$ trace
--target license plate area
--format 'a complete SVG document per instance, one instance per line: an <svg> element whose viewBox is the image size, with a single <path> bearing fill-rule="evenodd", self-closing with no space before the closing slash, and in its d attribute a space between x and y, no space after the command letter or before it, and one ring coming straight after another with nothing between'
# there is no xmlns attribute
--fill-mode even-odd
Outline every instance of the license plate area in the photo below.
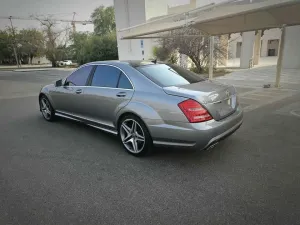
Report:
<svg viewBox="0 0 300 225"><path fill-rule="evenodd" d="M219 107L218 113L221 118L223 118L230 114L235 110L236 106L236 96L231 96L231 97L225 100L220 104L220 109Z"/></svg>
<svg viewBox="0 0 300 225"><path fill-rule="evenodd" d="M236 107L236 95L232 96L226 100L227 105L233 109L237 108Z"/></svg>

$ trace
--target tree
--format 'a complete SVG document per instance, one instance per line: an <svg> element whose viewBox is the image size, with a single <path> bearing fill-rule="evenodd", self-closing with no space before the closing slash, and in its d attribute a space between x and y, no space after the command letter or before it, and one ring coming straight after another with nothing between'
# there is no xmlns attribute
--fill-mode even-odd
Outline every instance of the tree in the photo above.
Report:
<svg viewBox="0 0 300 225"><path fill-rule="evenodd" d="M23 59L24 57L28 58L29 63L32 64L32 61L33 57L37 57L42 55L44 53L45 47L45 39L42 32L37 30L38 29L22 29L17 35L18 51L20 55L21 55Z"/></svg>
<svg viewBox="0 0 300 225"><path fill-rule="evenodd" d="M13 55L13 51L12 47L11 39L9 32L6 30L0 30L0 63L12 63L13 59L14 61Z"/></svg>
<svg viewBox="0 0 300 225"><path fill-rule="evenodd" d="M162 44L159 46L155 46L153 47L153 51L152 53L155 58L161 61L166 61L173 64L177 63L178 58L177 55L177 50L166 47L166 39L162 39L160 43Z"/></svg>
<svg viewBox="0 0 300 225"><path fill-rule="evenodd" d="M71 51L79 64L82 64L93 61L112 60L118 59L118 53L116 33L116 29L114 13L114 7L108 7L100 6L94 10L91 16L94 24L94 34L79 32L72 34L71 39L73 43L70 47L71 47Z"/></svg>
<svg viewBox="0 0 300 225"><path fill-rule="evenodd" d="M69 46L70 48L70 52L72 55L71 59L75 59L79 62L83 57L84 48L86 44L86 42L89 36L89 33L85 32L75 32L77 33L72 33L71 38L71 42L73 43Z"/></svg>
<svg viewBox="0 0 300 225"><path fill-rule="evenodd" d="M56 23L49 18L42 19L38 18L36 18L41 24L42 25L45 37L45 51L47 59L51 60L52 66L52 67L56 67L57 65L57 61L59 60L59 56L62 55L62 49L66 48L66 44L67 40L64 44L63 42L63 38L61 36L66 33L67 29L71 29L70 28L59 30L56 27Z"/></svg>
<svg viewBox="0 0 300 225"><path fill-rule="evenodd" d="M78 33L80 34L75 34L74 39L73 37L74 42L73 46L77 61L80 64L82 64L93 61L114 60L116 60L118 57L117 43L116 36L114 33L101 36L100 36L93 34L88 34Z"/></svg>
<svg viewBox="0 0 300 225"><path fill-rule="evenodd" d="M116 29L115 19L114 10L113 6L108 7L104 7L103 5L95 9L91 16L92 20L94 24L94 30L95 34L99 35L103 35L111 33L114 33Z"/></svg>
<svg viewBox="0 0 300 225"><path fill-rule="evenodd" d="M177 50L181 54L187 55L192 61L194 63L198 73L203 72L204 67L208 66L209 60L209 56L210 52L209 47L209 36L203 36L200 31L189 27L180 30L176 30L171 32L172 33L166 34L163 38L159 40L160 45L162 46L170 52ZM226 57L227 53L227 49L219 43L221 42L215 41L214 49L214 53L215 63L218 61L222 61L221 59Z"/></svg>

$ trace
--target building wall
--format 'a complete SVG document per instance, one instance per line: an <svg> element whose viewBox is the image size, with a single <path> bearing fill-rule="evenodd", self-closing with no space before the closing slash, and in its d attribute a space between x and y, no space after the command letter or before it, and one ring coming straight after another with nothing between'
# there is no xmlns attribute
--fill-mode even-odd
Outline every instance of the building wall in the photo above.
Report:
<svg viewBox="0 0 300 225"><path fill-rule="evenodd" d="M228 0L196 0L196 7L199 8L197 7L202 7L208 5L212 3L218 4L222 2L227 1Z"/></svg>
<svg viewBox="0 0 300 225"><path fill-rule="evenodd" d="M262 40L261 51L261 57L267 57L268 55L268 42L269 40L273 40L280 39L281 32L279 28L275 29L266 30L264 33L264 34L261 39ZM241 33L235 33L237 34L232 34L230 39L229 42L229 58L238 58L237 54L236 56L238 42L242 42L245 41L240 34ZM246 41L248 41L247 38Z"/></svg>
<svg viewBox="0 0 300 225"><path fill-rule="evenodd" d="M196 7L196 0L190 0L190 3L188 4L183 4L176 6L172 7L168 7L168 14L175 14L184 12L195 9Z"/></svg>
<svg viewBox="0 0 300 225"><path fill-rule="evenodd" d="M139 59L141 60L144 56L142 55L141 40L121 40L122 34L119 30L132 26L144 23L146 22L145 7L145 1L135 0L114 0L115 14L117 34L118 48L118 54L120 60L126 60L126 59L130 60ZM149 53L144 50L146 55ZM147 45L144 40L144 46Z"/></svg>
<svg viewBox="0 0 300 225"><path fill-rule="evenodd" d="M300 26L293 26L291 27L287 27L286 30L285 45L283 53L283 58L282 67L284 68L288 68L299 69L300 67L300 46L299 42L300 32Z"/></svg>
<svg viewBox="0 0 300 225"><path fill-rule="evenodd" d="M209 4L213 2L218 3L225 1L223 0L190 0L189 4L185 4L189 1L184 1L178 5L170 4L171 0L114 0L115 11L117 31L119 59L149 59L153 58L152 53L153 46L157 45L156 41L152 39L144 39L143 49L141 46L141 40L120 40L122 33L117 30L144 23L149 19L168 14L178 13L198 7L201 7ZM283 67L288 68L300 68L300 62L297 57L300 53L299 37L300 35L300 26L287 27L286 44L285 50L284 52ZM231 37L229 41L229 58L237 58L237 43L242 41L241 51L241 55L247 55L247 60L251 54L246 54L251 49L249 46L248 51L242 50L245 43L253 43L253 35L244 35L244 40L239 33L237 34L231 34ZM273 40L280 39L281 32L280 29L271 29L265 31L261 39L261 51L260 55L265 58L268 54L268 41ZM144 56L142 53L144 50Z"/></svg>
<svg viewBox="0 0 300 225"><path fill-rule="evenodd" d="M241 33L234 33L236 34L231 34L229 41L229 58L235 58L239 57L237 55L237 46L239 42L242 42L242 38L240 34Z"/></svg>
<svg viewBox="0 0 300 225"><path fill-rule="evenodd" d="M156 17L163 16L167 15L168 11L168 7L167 0L145 0L145 4L146 20L147 21L151 19Z"/></svg>
<svg viewBox="0 0 300 225"><path fill-rule="evenodd" d="M34 57L32 60L32 64L50 64L51 62L44 56L42 57Z"/></svg>
<svg viewBox="0 0 300 225"><path fill-rule="evenodd" d="M281 30L279 29L269 29L271 30L266 30L264 33L264 34L261 39L262 39L261 53L261 57L267 57L268 55L268 41L271 40L278 39L279 41L281 34Z"/></svg>

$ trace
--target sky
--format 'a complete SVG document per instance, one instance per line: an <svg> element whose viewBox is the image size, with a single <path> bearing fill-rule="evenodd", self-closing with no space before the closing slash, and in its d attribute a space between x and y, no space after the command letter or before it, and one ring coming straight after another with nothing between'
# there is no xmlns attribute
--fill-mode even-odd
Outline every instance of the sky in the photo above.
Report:
<svg viewBox="0 0 300 225"><path fill-rule="evenodd" d="M73 16L73 12L77 13L75 20L89 20L90 16L94 9L101 5L108 6L113 5L113 0L0 0L0 17L4 16L4 17L8 16L27 17L31 15L41 15L54 14L53 17L61 19L69 19L71 20ZM13 25L19 29L26 28L39 28L39 23L32 21L13 20ZM77 25L76 28L81 31L93 31L93 25ZM10 25L9 20L0 19L0 29L2 29L9 25ZM62 26L66 27L68 24L63 24Z"/></svg>
<svg viewBox="0 0 300 225"><path fill-rule="evenodd" d="M0 17L16 16L17 17L28 17L32 15L41 15L54 14L53 17L60 19L67 19L71 20L73 16L73 12L77 12L75 19L78 20L89 20L90 16L94 9L101 5L108 6L113 5L113 0L0 0ZM36 21L18 20L13 20L13 24L16 28L20 29L27 28L40 28L40 24ZM175 6L183 4L188 4L191 0L168 0L169 6ZM85 25L77 24L76 27L77 31L93 31L93 25ZM11 24L8 19L0 19L0 29L3 29ZM66 28L70 24L62 23L60 28ZM209 1L207 0L201 0L204 1Z"/></svg>

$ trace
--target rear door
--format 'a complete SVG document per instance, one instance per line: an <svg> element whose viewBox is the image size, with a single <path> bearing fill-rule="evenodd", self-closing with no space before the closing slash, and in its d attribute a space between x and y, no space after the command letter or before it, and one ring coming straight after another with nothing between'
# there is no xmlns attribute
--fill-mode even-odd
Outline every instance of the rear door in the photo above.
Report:
<svg viewBox="0 0 300 225"><path fill-rule="evenodd" d="M78 69L74 72L68 77L66 79L63 86L57 87L55 91L52 95L54 102L56 110L60 112L76 115L80 114L81 108L84 107L84 94L86 86L88 82L88 79L93 69L93 65L88 65Z"/></svg>
<svg viewBox="0 0 300 225"><path fill-rule="evenodd" d="M98 65L92 77L91 76L90 86L86 88L85 93L86 102L85 103L86 107L84 108L85 112L83 113L93 120L99 121L102 125L110 127L114 127L113 123L115 120L116 113L123 107L127 105L132 97L134 91L133 86L131 82L127 76L118 68L114 66L110 65Z"/></svg>

